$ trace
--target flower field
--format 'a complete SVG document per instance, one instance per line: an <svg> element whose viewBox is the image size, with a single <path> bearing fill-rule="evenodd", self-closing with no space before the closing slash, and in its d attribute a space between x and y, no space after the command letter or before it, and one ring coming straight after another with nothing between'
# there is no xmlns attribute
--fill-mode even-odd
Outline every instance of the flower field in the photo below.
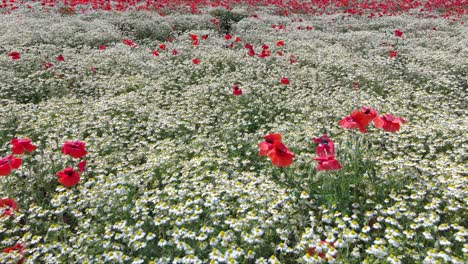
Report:
<svg viewBox="0 0 468 264"><path fill-rule="evenodd" d="M468 259L468 129L467 106L468 76L468 5L467 1L343 1L234 1L52 1L7 1L0 4L0 263L466 263Z"/></svg>

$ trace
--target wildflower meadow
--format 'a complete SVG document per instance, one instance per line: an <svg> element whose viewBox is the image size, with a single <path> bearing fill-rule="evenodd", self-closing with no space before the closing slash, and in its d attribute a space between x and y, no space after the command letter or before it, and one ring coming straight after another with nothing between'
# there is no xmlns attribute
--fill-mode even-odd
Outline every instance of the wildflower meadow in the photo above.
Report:
<svg viewBox="0 0 468 264"><path fill-rule="evenodd" d="M468 1L459 0L372 0L258 0L147 0L51 0L29 1L7 0L0 2L0 263L403 263L468 263L468 107Z"/></svg>

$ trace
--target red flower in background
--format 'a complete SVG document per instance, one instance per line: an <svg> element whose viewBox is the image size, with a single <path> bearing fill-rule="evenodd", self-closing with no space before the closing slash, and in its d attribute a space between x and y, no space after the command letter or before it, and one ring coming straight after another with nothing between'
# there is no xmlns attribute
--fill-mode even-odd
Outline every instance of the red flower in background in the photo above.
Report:
<svg viewBox="0 0 468 264"><path fill-rule="evenodd" d="M319 162L319 163L317 167L317 171L321 171L323 170L327 171L334 170L338 170L342 168L341 164L337 161L333 155L329 156L320 156L313 159Z"/></svg>
<svg viewBox="0 0 468 264"><path fill-rule="evenodd" d="M290 58L290 64L293 64L297 62L297 60L295 56L293 55L291 55Z"/></svg>
<svg viewBox="0 0 468 264"><path fill-rule="evenodd" d="M317 143L318 145L316 149L316 153L318 157L333 156L335 153L334 142L325 134L318 138L313 138L313 142Z"/></svg>
<svg viewBox="0 0 468 264"><path fill-rule="evenodd" d="M62 54L59 54L57 57L57 61L64 61L64 58Z"/></svg>
<svg viewBox="0 0 468 264"><path fill-rule="evenodd" d="M54 66L52 63L48 62L46 63L44 63L43 66L47 69L48 69Z"/></svg>
<svg viewBox="0 0 468 264"><path fill-rule="evenodd" d="M15 51L11 52L7 55L11 57L11 59L16 60L20 59L20 53Z"/></svg>
<svg viewBox="0 0 468 264"><path fill-rule="evenodd" d="M395 36L400 37L401 37L403 36L403 32L398 29L394 31Z"/></svg>
<svg viewBox="0 0 468 264"><path fill-rule="evenodd" d="M62 148L62 152L63 154L72 156L73 158L77 158L79 159L83 157L87 154L87 152L85 148L85 142L77 141L66 141L63 146Z"/></svg>
<svg viewBox="0 0 468 264"><path fill-rule="evenodd" d="M284 77L282 77L280 81L282 83L280 84L287 85L290 83L290 82L288 78Z"/></svg>
<svg viewBox="0 0 468 264"><path fill-rule="evenodd" d="M272 146L271 150L267 154L271 161L273 165L274 165L278 167L286 167L292 164L293 163L293 159L295 155L281 142L279 141L275 141L272 145Z"/></svg>
<svg viewBox="0 0 468 264"><path fill-rule="evenodd" d="M175 49L172 50L172 55L174 55L174 56L178 54L178 51Z"/></svg>
<svg viewBox="0 0 468 264"><path fill-rule="evenodd" d="M63 170L59 172L55 173L58 178L58 182L62 184L63 186L67 187L71 187L76 185L80 181L80 177L78 172L76 171L71 167L68 167Z"/></svg>
<svg viewBox="0 0 468 264"><path fill-rule="evenodd" d="M22 161L21 158L16 158L12 155L11 155L4 158L0 159L0 176L6 176L10 174L12 170L17 169L21 166Z"/></svg>
<svg viewBox="0 0 468 264"><path fill-rule="evenodd" d="M350 115L339 121L339 125L344 128L347 129L356 129L356 128L360 130L360 132L365 133L367 132L367 127L372 120L377 117L378 114L376 110L369 107L363 107L360 109L355 109Z"/></svg>
<svg viewBox="0 0 468 264"><path fill-rule="evenodd" d="M234 94L232 95L238 96L242 95L242 91L237 84L234 84L232 93Z"/></svg>
<svg viewBox="0 0 468 264"><path fill-rule="evenodd" d="M159 51L153 50L152 53L154 56L158 56L161 55L157 52Z"/></svg>
<svg viewBox="0 0 468 264"><path fill-rule="evenodd" d="M241 38L240 37L236 37L234 41L234 42L238 43L241 42Z"/></svg>
<svg viewBox="0 0 468 264"><path fill-rule="evenodd" d="M87 162L88 161L84 160L82 161L77 165L79 172L84 172L86 168Z"/></svg>
<svg viewBox="0 0 468 264"><path fill-rule="evenodd" d="M165 50L166 49L166 45L164 44L160 44L159 47L161 50Z"/></svg>
<svg viewBox="0 0 468 264"><path fill-rule="evenodd" d="M197 40L193 40L192 45L195 46L199 45L199 41Z"/></svg>
<svg viewBox="0 0 468 264"><path fill-rule="evenodd" d="M204 40L208 39L208 35L203 35L200 37Z"/></svg>
<svg viewBox="0 0 468 264"><path fill-rule="evenodd" d="M389 51L389 56L390 58L394 58L398 55L397 51L393 50Z"/></svg>
<svg viewBox="0 0 468 264"><path fill-rule="evenodd" d="M400 124L402 124L407 123L405 119L393 116L390 114L385 114L380 117L378 117L374 119L374 123L376 128L383 129L388 132L397 132L400 128Z"/></svg>
<svg viewBox="0 0 468 264"><path fill-rule="evenodd" d="M137 43L136 45L132 40L128 39L124 39L123 41L122 39L122 43L133 48L136 48L137 47Z"/></svg>
<svg viewBox="0 0 468 264"><path fill-rule="evenodd" d="M104 45L101 45L97 48L102 51L107 49L108 48Z"/></svg>
<svg viewBox="0 0 468 264"><path fill-rule="evenodd" d="M201 61L197 58L193 59L192 58L192 63L198 65L200 62Z"/></svg>
<svg viewBox="0 0 468 264"><path fill-rule="evenodd" d="M4 199L0 199L0 210L2 210L3 211L2 216L10 216L12 215L12 211L16 211L17 209L17 205L15 201L13 199L9 198L2 198Z"/></svg>
<svg viewBox="0 0 468 264"><path fill-rule="evenodd" d="M320 252L316 252L318 251L315 247L311 247L307 249L307 254L310 256L317 256L322 259L326 259L326 255L324 251L322 249ZM322 246L326 246L330 249L334 251L335 247L333 242L328 242L323 240L319 242L319 246L324 247ZM332 257L336 259L338 257L335 255Z"/></svg>
<svg viewBox="0 0 468 264"><path fill-rule="evenodd" d="M32 140L30 139L24 138L26 139L18 139L14 138L16 139L12 139L10 143L13 145L12 148L13 155L14 154L24 154L25 150L27 152L31 152L35 150L36 148L37 147L31 144Z"/></svg>
<svg viewBox="0 0 468 264"><path fill-rule="evenodd" d="M189 34L189 36L191 39L193 41L198 39L197 35L193 34Z"/></svg>
<svg viewBox="0 0 468 264"><path fill-rule="evenodd" d="M232 39L232 35L228 34L227 33L224 37L225 40L229 40Z"/></svg>
<svg viewBox="0 0 468 264"><path fill-rule="evenodd" d="M273 143L276 142L281 142L281 138L282 138L281 134L269 134L263 137L265 141L264 141L258 144L259 150L259 156L266 156L268 153L273 147Z"/></svg>
<svg viewBox="0 0 468 264"><path fill-rule="evenodd" d="M284 46L284 44L285 44L283 40L278 40L280 41L277 41L276 45L279 46Z"/></svg>

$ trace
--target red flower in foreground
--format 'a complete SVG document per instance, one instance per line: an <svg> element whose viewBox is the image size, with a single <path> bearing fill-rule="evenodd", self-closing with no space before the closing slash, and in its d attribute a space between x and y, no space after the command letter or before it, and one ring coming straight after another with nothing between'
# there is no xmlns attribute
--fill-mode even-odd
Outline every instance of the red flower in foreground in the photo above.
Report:
<svg viewBox="0 0 468 264"><path fill-rule="evenodd" d="M397 51L393 50L389 51L389 56L390 58L394 58L398 55Z"/></svg>
<svg viewBox="0 0 468 264"><path fill-rule="evenodd" d="M341 164L337 161L333 155L329 156L320 156L313 159L319 162L319 163L317 167L317 171L321 171L323 170L327 171L334 170L338 170L342 168Z"/></svg>
<svg viewBox="0 0 468 264"><path fill-rule="evenodd" d="M0 210L2 210L3 211L2 216L8 216L12 215L12 211L16 211L17 210L17 206L16 202L12 199L8 198L2 198L4 199L0 199Z"/></svg>
<svg viewBox="0 0 468 264"><path fill-rule="evenodd" d="M63 154L72 156L74 158L79 158L77 159L84 157L87 153L86 149L85 148L85 142L77 141L66 141L63 146L62 148L62 152Z"/></svg>
<svg viewBox="0 0 468 264"><path fill-rule="evenodd" d="M383 129L388 132L397 132L400 128L400 123L404 124L406 121L405 119L393 116L390 114L385 114L380 117L378 117L374 119L374 123L376 128Z"/></svg>
<svg viewBox="0 0 468 264"><path fill-rule="evenodd" d="M259 156L266 156L268 153L273 147L273 143L276 142L281 142L281 138L282 138L281 134L269 134L263 137L265 141L264 141L258 144L259 150Z"/></svg>
<svg viewBox="0 0 468 264"><path fill-rule="evenodd" d="M192 63L198 65L200 62L201 61L197 58L193 59L192 58Z"/></svg>
<svg viewBox="0 0 468 264"><path fill-rule="evenodd" d="M106 50L107 47L105 45L101 45L97 48L102 51L105 50Z"/></svg>
<svg viewBox="0 0 468 264"><path fill-rule="evenodd" d="M71 167L68 167L63 170L59 172L55 173L58 178L58 182L62 184L63 186L67 187L71 187L76 185L80 181L80 177L78 172L76 171Z"/></svg>
<svg viewBox="0 0 468 264"><path fill-rule="evenodd" d="M403 36L403 32L398 29L394 31L395 36L400 37L401 37Z"/></svg>
<svg viewBox="0 0 468 264"><path fill-rule="evenodd" d="M360 132L365 133L367 132L367 127L372 120L377 117L378 114L376 110L369 107L362 107L360 110L356 109L348 116L338 122L340 126L346 129L356 129L356 128L360 130Z"/></svg>
<svg viewBox="0 0 468 264"><path fill-rule="evenodd" d="M64 61L64 59L63 55L59 54L57 57L57 61Z"/></svg>
<svg viewBox="0 0 468 264"><path fill-rule="evenodd" d="M27 152L31 152L35 150L36 148L37 147L31 144L32 140L30 139L24 138L26 139L18 139L14 138L16 139L12 139L10 143L13 145L12 148L13 155L14 154L24 154L25 150Z"/></svg>
<svg viewBox="0 0 468 264"><path fill-rule="evenodd" d="M282 77L280 81L282 83L280 84L287 85L290 83L290 82L288 78L284 77Z"/></svg>
<svg viewBox="0 0 468 264"><path fill-rule="evenodd" d="M4 158L0 159L0 176L6 176L10 174L12 170L17 169L21 166L22 161L21 158L16 158L12 155L11 155Z"/></svg>
<svg viewBox="0 0 468 264"><path fill-rule="evenodd" d="M318 138L313 138L313 142L318 143L318 145L316 149L316 152L317 156L321 157L332 156L335 154L334 143L326 134L325 134Z"/></svg>
<svg viewBox="0 0 468 264"><path fill-rule="evenodd" d="M234 84L233 89L233 95L238 96L242 95L242 91L237 84Z"/></svg>
<svg viewBox="0 0 468 264"><path fill-rule="evenodd" d="M20 59L20 53L18 52L12 51L14 52L11 52L7 55L11 57L11 59L16 60Z"/></svg>
<svg viewBox="0 0 468 264"><path fill-rule="evenodd" d="M132 40L128 39L124 39L123 41L122 39L122 43L133 48L136 48L137 47L137 43L136 45Z"/></svg>
<svg viewBox="0 0 468 264"><path fill-rule="evenodd" d="M279 46L284 46L284 44L285 44L283 40L278 40L280 41L277 41L276 45Z"/></svg>
<svg viewBox="0 0 468 264"><path fill-rule="evenodd" d="M277 141L272 144L272 148L267 154L271 161L273 165L277 166L278 167L286 167L292 164L293 163L293 159L295 155L281 142Z"/></svg>
<svg viewBox="0 0 468 264"><path fill-rule="evenodd" d="M84 160L82 161L77 165L79 172L84 172L86 168L87 162L88 161Z"/></svg>
<svg viewBox="0 0 468 264"><path fill-rule="evenodd" d="M18 243L14 245L14 246L3 249L3 253L10 254L8 253L13 253L19 255L23 255L24 253L24 247L19 243ZM24 258L21 258L15 263L20 264L24 262Z"/></svg>

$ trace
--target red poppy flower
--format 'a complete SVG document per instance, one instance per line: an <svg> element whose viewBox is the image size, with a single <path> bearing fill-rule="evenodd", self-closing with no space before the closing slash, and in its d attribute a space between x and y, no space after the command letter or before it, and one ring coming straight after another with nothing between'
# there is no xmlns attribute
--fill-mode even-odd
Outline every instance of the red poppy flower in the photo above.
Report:
<svg viewBox="0 0 468 264"><path fill-rule="evenodd" d="M280 141L276 141L272 144L272 148L267 154L271 161L274 166L281 167L286 167L292 164L293 163L293 159L295 155L281 142Z"/></svg>
<svg viewBox="0 0 468 264"><path fill-rule="evenodd" d="M14 52L11 52L7 55L10 56L13 60L17 60L20 59L20 53L18 52L12 51Z"/></svg>
<svg viewBox="0 0 468 264"><path fill-rule="evenodd" d="M260 58L265 58L271 55L271 51L267 49L263 49L262 52L257 56Z"/></svg>
<svg viewBox="0 0 468 264"><path fill-rule="evenodd" d="M255 56L255 51L252 49L248 49L248 54L250 57Z"/></svg>
<svg viewBox="0 0 468 264"><path fill-rule="evenodd" d="M2 216L10 216L12 215L12 211L16 211L17 209L17 205L15 201L13 199L9 198L2 198L4 199L0 199L0 210L2 210L3 211Z"/></svg>
<svg viewBox="0 0 468 264"><path fill-rule="evenodd" d="M312 26L306 26L306 30L310 31L314 29L313 28Z"/></svg>
<svg viewBox="0 0 468 264"><path fill-rule="evenodd" d="M324 251L322 250L319 252L316 251L318 250L314 247L309 247L307 250L307 254L310 256L317 256L322 259L326 259L326 255ZM324 247L322 246L326 246L330 249L334 251L335 247L333 242L327 242L322 240L322 241L319 242L319 246ZM332 257L336 259L337 258L336 254Z"/></svg>
<svg viewBox="0 0 468 264"><path fill-rule="evenodd" d="M166 49L166 45L164 44L160 44L159 47L161 50L165 50Z"/></svg>
<svg viewBox="0 0 468 264"><path fill-rule="evenodd" d="M383 129L388 132L397 132L400 128L400 123L404 124L406 121L405 119L393 116L390 114L385 114L380 117L378 117L374 119L374 123L376 128Z"/></svg>
<svg viewBox="0 0 468 264"><path fill-rule="evenodd" d="M290 64L295 64L293 63L297 62L297 60L295 56L293 55L291 55L290 58Z"/></svg>
<svg viewBox="0 0 468 264"><path fill-rule="evenodd" d="M200 37L204 40L208 39L208 35L203 35Z"/></svg>
<svg viewBox="0 0 468 264"><path fill-rule="evenodd" d="M318 143L318 145L316 149L316 153L318 157L333 156L335 153L334 142L325 134L318 138L313 138L313 142Z"/></svg>
<svg viewBox="0 0 468 264"><path fill-rule="evenodd" d="M394 31L395 36L400 37L401 37L403 36L403 32L398 29Z"/></svg>
<svg viewBox="0 0 468 264"><path fill-rule="evenodd" d="M101 45L97 48L100 50L106 50L107 47L105 45Z"/></svg>
<svg viewBox="0 0 468 264"><path fill-rule="evenodd" d="M389 56L390 58L394 58L398 55L397 51L393 50L389 51Z"/></svg>
<svg viewBox="0 0 468 264"><path fill-rule="evenodd" d="M132 40L128 39L124 39L123 41L122 39L122 43L133 48L136 48L137 47L137 43L136 45Z"/></svg>
<svg viewBox="0 0 468 264"><path fill-rule="evenodd" d="M52 63L48 62L46 63L44 63L43 66L47 69L48 69L54 66Z"/></svg>
<svg viewBox="0 0 468 264"><path fill-rule="evenodd" d="M284 77L282 77L280 81L282 83L280 84L287 85L290 83L290 82L288 78Z"/></svg>
<svg viewBox="0 0 468 264"><path fill-rule="evenodd" d="M198 65L200 62L201 61L197 58L193 59L192 58L192 63Z"/></svg>
<svg viewBox="0 0 468 264"><path fill-rule="evenodd" d="M59 54L57 57L57 60L60 61L64 61L64 59L63 55Z"/></svg>
<svg viewBox="0 0 468 264"><path fill-rule="evenodd" d="M68 167L63 170L59 172L55 173L58 178L58 182L62 184L63 186L67 187L71 187L76 185L80 181L80 177L78 172L76 171L71 167Z"/></svg>
<svg viewBox="0 0 468 264"><path fill-rule="evenodd" d="M159 51L153 50L152 53L154 56L158 56L161 55L157 52Z"/></svg>
<svg viewBox="0 0 468 264"><path fill-rule="evenodd" d="M225 40L229 40L232 39L232 35L228 34L227 33L224 37Z"/></svg>
<svg viewBox="0 0 468 264"><path fill-rule="evenodd" d="M62 148L62 152L63 154L72 156L73 158L77 158L79 159L83 157L87 154L87 152L85 148L85 142L77 141L66 141L63 146Z"/></svg>
<svg viewBox="0 0 468 264"><path fill-rule="evenodd" d="M77 165L79 172L84 172L87 164L87 162L88 161L84 160L82 161Z"/></svg>
<svg viewBox="0 0 468 264"><path fill-rule="evenodd" d="M259 150L259 156L266 156L268 153L273 147L273 143L279 141L277 142L281 142L281 138L282 138L281 134L269 134L263 137L265 141L264 141L258 144Z"/></svg>
<svg viewBox="0 0 468 264"><path fill-rule="evenodd" d="M193 34L189 34L189 37L192 39L190 40L194 40L193 41L198 39L197 35Z"/></svg>
<svg viewBox="0 0 468 264"><path fill-rule="evenodd" d="M238 43L241 42L241 38L240 37L236 37L234 41L234 42Z"/></svg>
<svg viewBox="0 0 468 264"><path fill-rule="evenodd" d="M251 44L247 43L245 43L244 47L247 49L253 49L253 46Z"/></svg>
<svg viewBox="0 0 468 264"><path fill-rule="evenodd" d="M233 95L238 96L242 95L242 91L237 84L234 84L233 89Z"/></svg>
<svg viewBox="0 0 468 264"><path fill-rule="evenodd" d="M175 49L172 50L172 55L174 55L174 56L178 54L178 51Z"/></svg>
<svg viewBox="0 0 468 264"><path fill-rule="evenodd" d="M342 168L341 164L337 161L333 155L329 156L320 156L313 159L319 162L319 163L317 167L317 171L321 171L324 170L328 171L333 170L338 170Z"/></svg>
<svg viewBox="0 0 468 264"><path fill-rule="evenodd" d="M269 49L269 46L265 44L262 44L261 48L264 50Z"/></svg>
<svg viewBox="0 0 468 264"><path fill-rule="evenodd" d="M19 243L17 243L17 244L11 247L10 247L3 249L3 253L8 253L6 254L16 251L20 254L23 254L24 252L24 247Z"/></svg>
<svg viewBox="0 0 468 264"><path fill-rule="evenodd" d="M168 37L167 39L166 37L166 42L172 42L172 38Z"/></svg>
<svg viewBox="0 0 468 264"><path fill-rule="evenodd" d="M278 42L277 40L276 46L284 46L284 41L283 40L279 40Z"/></svg>
<svg viewBox="0 0 468 264"><path fill-rule="evenodd" d="M0 176L6 176L10 174L12 170L17 169L21 166L22 160L21 158L16 158L12 155L11 155L4 158L0 159Z"/></svg>
<svg viewBox="0 0 468 264"><path fill-rule="evenodd" d="M199 45L199 41L197 40L193 40L192 45L196 46Z"/></svg>
<svg viewBox="0 0 468 264"><path fill-rule="evenodd" d="M10 143L13 145L12 148L13 155L14 154L24 154L25 150L27 152L31 152L35 150L36 148L37 147L31 144L32 140L30 139L24 138L26 139L18 139L14 138L16 139L12 139Z"/></svg>
<svg viewBox="0 0 468 264"><path fill-rule="evenodd" d="M366 128L372 120L377 117L378 114L376 110L369 107L362 107L360 110L356 109L348 116L343 119L339 121L339 125L344 128L347 129L356 129L356 128L360 130L360 132L365 133L367 132Z"/></svg>
<svg viewBox="0 0 468 264"><path fill-rule="evenodd" d="M283 56L283 52L281 51L277 51L277 55L279 56Z"/></svg>

